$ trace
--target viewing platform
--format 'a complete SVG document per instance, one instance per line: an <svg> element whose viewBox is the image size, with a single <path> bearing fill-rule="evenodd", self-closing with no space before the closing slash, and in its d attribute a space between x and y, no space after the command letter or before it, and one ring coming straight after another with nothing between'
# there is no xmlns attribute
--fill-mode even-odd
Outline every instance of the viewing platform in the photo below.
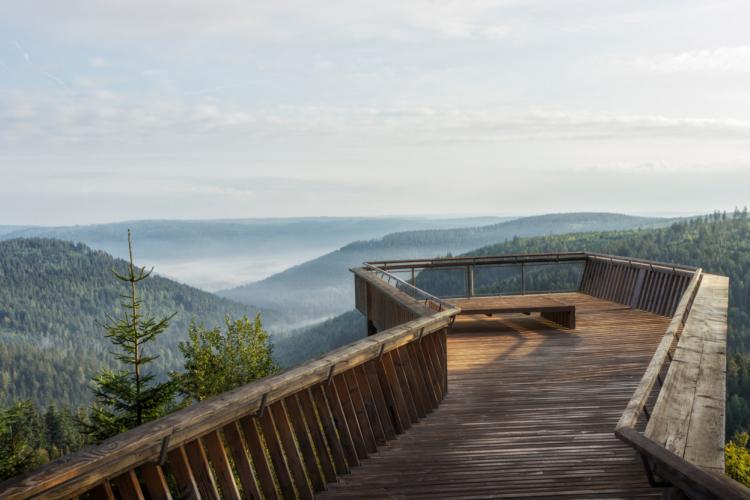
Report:
<svg viewBox="0 0 750 500"><path fill-rule="evenodd" d="M355 270L355 305L367 319L367 337L279 374L262 379L147 424L0 485L0 498L228 498L458 498L750 498L750 490L723 475L728 280L697 268L587 253L563 253L369 263Z"/></svg>

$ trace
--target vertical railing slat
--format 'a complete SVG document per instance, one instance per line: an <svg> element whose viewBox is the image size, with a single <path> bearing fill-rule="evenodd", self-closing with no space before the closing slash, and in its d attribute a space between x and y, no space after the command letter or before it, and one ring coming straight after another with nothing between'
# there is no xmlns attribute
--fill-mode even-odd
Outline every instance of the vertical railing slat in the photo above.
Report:
<svg viewBox="0 0 750 500"><path fill-rule="evenodd" d="M265 499L276 499L280 498L276 487L271 468L265 450L265 446L262 444L261 435L258 429L258 419L251 416L247 416L240 419L239 423L247 444L258 481Z"/></svg>
<svg viewBox="0 0 750 500"><path fill-rule="evenodd" d="M310 389L311 394L314 401L324 434L325 435L337 474L347 474L350 470L347 462L342 443L337 432L334 417L328 404L325 392L322 385L318 384Z"/></svg>
<svg viewBox="0 0 750 500"><path fill-rule="evenodd" d="M149 462L141 466L140 469L146 488L151 500L171 500L172 496L163 470L161 466L153 462Z"/></svg>
<svg viewBox="0 0 750 500"><path fill-rule="evenodd" d="M374 433L366 410L363 396L357 381L354 369L351 369L342 374L348 389L350 399L353 404L356 416L364 442L367 453L375 453L377 449Z"/></svg>
<svg viewBox="0 0 750 500"><path fill-rule="evenodd" d="M243 442L240 429L237 422L232 422L223 427L223 432L235 465L240 482L242 485L245 498L261 499L260 487Z"/></svg>
<svg viewBox="0 0 750 500"><path fill-rule="evenodd" d="M116 489L120 499L125 500L144 500L144 496L142 491L136 474L134 470L131 470L111 480Z"/></svg>
<svg viewBox="0 0 750 500"><path fill-rule="evenodd" d="M202 438L205 444L206 452L213 469L224 500L239 500L240 496L239 490L220 435L218 431L212 431Z"/></svg>
<svg viewBox="0 0 750 500"><path fill-rule="evenodd" d="M293 479L284 455L271 412L267 408L262 413L259 420L262 434L268 450L281 493L283 498L296 498Z"/></svg>
<svg viewBox="0 0 750 500"><path fill-rule="evenodd" d="M180 498L185 499L194 500L199 498L199 492L198 487L187 457L184 447L179 447L168 452L167 456L169 469L174 477Z"/></svg>
<svg viewBox="0 0 750 500"><path fill-rule="evenodd" d="M314 445L318 462L322 470L325 482L336 482L336 473L330 451L326 442L321 426L321 422L316 411L309 389L301 391L297 395L303 416Z"/></svg>
<svg viewBox="0 0 750 500"><path fill-rule="evenodd" d="M188 443L184 446L193 476L197 485L199 494L203 499L214 500L219 500L220 497L215 480L211 471L204 448L200 440L197 439Z"/></svg>
<svg viewBox="0 0 750 500"><path fill-rule="evenodd" d="M301 410L296 393L284 399L284 405L286 409L290 424L302 457L307 475L315 491L321 491L325 490L325 481L318 465L318 461L310 435Z"/></svg>

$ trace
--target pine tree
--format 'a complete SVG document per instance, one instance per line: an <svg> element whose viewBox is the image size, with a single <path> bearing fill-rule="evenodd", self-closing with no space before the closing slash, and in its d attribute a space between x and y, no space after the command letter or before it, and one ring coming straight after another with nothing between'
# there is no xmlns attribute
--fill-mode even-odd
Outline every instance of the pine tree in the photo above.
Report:
<svg viewBox="0 0 750 500"><path fill-rule="evenodd" d="M144 316L142 309L143 304L137 293L137 284L148 278L154 269L146 271L145 267L137 268L134 264L131 233L128 229L129 262L126 275L113 270L114 277L128 285L129 293L122 295L123 318L117 319L108 315L104 327L107 337L118 351L113 353L123 368L115 371L106 369L94 378L95 402L91 409L89 422L83 423L87 432L93 439L98 441L140 425L168 413L173 404L177 386L173 380L157 384L154 374L145 371L146 366L159 356L144 355L144 346L166 330L174 314L158 319Z"/></svg>
<svg viewBox="0 0 750 500"><path fill-rule="evenodd" d="M44 441L39 416L30 401L20 401L6 409L0 409L0 480L14 476L39 465L45 462L46 458L39 448Z"/></svg>

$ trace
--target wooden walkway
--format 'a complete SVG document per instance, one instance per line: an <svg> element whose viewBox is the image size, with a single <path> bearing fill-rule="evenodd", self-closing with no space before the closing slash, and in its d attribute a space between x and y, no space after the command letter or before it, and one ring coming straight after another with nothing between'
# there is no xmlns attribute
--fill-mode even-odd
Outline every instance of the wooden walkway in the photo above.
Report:
<svg viewBox="0 0 750 500"><path fill-rule="evenodd" d="M577 293L557 294L559 298L576 305L578 319L577 330L557 329L554 324L534 316L514 315L493 318L468 316L458 319L448 339L449 392L441 406L420 423L370 457L317 497L322 498L604 498L659 497L662 491L649 487L642 465L634 451L614 437L613 430L667 326L669 319Z"/></svg>

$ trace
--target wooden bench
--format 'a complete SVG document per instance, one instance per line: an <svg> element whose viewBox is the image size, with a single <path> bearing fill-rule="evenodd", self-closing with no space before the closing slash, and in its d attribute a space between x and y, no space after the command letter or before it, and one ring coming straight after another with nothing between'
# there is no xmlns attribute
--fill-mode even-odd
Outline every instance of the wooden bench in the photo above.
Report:
<svg viewBox="0 0 750 500"><path fill-rule="evenodd" d="M529 314L536 312L540 313L541 317L567 328L575 329L575 305L547 295L515 295L513 296L487 297L478 297L466 299L452 299L451 303L461 308L461 315L485 315L490 317L494 314L517 313Z"/></svg>

